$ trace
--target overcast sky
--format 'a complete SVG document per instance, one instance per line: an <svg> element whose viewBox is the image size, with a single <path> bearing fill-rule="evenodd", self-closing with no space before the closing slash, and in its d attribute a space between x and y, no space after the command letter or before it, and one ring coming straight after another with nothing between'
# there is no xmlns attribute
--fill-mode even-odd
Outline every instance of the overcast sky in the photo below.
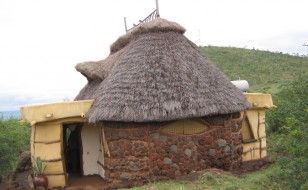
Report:
<svg viewBox="0 0 308 190"><path fill-rule="evenodd" d="M23 105L42 103L58 102L66 99L73 100L79 91L86 83L86 79L74 69L75 65L80 62L101 60L107 57L109 53L109 46L121 35L125 33L123 17L127 17L128 28L139 22L155 9L155 0L7 0L0 0L0 111L11 110L16 110ZM187 29L186 36L197 45L227 46L252 48L277 52L307 54L308 48L301 45L308 42L308 0L163 0L159 0L160 14L162 18L179 23Z"/></svg>

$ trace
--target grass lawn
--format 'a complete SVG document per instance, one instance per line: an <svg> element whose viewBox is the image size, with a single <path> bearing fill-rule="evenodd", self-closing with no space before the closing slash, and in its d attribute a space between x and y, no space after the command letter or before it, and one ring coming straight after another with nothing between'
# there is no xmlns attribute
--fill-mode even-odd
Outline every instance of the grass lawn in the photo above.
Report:
<svg viewBox="0 0 308 190"><path fill-rule="evenodd" d="M134 187L129 190L239 190L237 189L246 190L261 190L284 189L278 184L274 183L270 180L277 170L277 168L273 165L265 169L251 173L244 174L240 176L224 171L216 169L212 169L206 170L200 173L196 179L192 179L172 180L160 182L151 183L141 187Z"/></svg>

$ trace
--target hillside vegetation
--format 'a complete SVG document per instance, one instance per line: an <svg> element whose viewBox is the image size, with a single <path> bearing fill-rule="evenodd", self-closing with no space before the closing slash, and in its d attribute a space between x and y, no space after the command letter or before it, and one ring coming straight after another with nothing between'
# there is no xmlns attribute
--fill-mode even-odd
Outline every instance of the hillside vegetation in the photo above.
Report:
<svg viewBox="0 0 308 190"><path fill-rule="evenodd" d="M240 79L249 81L250 87L250 92L260 92L277 93L286 85L295 80L300 76L308 76L308 58L304 57L294 56L286 54L276 53L265 51L245 49L244 48L224 47L207 46L202 48L202 50L209 59L232 80L236 80Z"/></svg>
<svg viewBox="0 0 308 190"><path fill-rule="evenodd" d="M0 117L0 175L3 174L7 174L15 170L21 152L25 150L29 150L30 134L30 126L27 124L21 124L18 119L14 118L9 118L8 120L4 120L4 119Z"/></svg>

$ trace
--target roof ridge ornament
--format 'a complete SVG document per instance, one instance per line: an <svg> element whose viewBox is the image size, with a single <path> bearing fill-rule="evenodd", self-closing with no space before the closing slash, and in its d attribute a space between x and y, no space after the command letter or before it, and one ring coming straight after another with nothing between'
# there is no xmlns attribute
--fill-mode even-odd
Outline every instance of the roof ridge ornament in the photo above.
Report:
<svg viewBox="0 0 308 190"><path fill-rule="evenodd" d="M159 9L158 0L154 0L156 1L156 9L149 15L144 19L143 20L139 20L139 23L137 24L133 24L133 27L132 27L128 29L127 28L126 16L125 18L124 16L124 21L125 29L126 33L140 24L140 23L149 22L159 17L160 17Z"/></svg>

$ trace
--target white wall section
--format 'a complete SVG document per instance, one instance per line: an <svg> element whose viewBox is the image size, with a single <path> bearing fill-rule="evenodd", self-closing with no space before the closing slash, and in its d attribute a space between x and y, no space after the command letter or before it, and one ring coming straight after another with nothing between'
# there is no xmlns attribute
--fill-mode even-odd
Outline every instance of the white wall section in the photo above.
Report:
<svg viewBox="0 0 308 190"><path fill-rule="evenodd" d="M105 165L104 164L104 150L103 143L104 133L104 129L101 125L100 127L100 144L99 146L100 148L98 160L100 164L102 164L98 166L98 171L100 176L103 178L105 177L105 172L104 168L101 165Z"/></svg>
<svg viewBox="0 0 308 190"><path fill-rule="evenodd" d="M81 132L82 143L83 149L83 167L84 175L88 175L99 174L99 172L98 168L100 167L97 162L98 161L100 150L99 152L100 146L100 138L101 132L100 127L93 126L89 126L87 123L83 125Z"/></svg>

